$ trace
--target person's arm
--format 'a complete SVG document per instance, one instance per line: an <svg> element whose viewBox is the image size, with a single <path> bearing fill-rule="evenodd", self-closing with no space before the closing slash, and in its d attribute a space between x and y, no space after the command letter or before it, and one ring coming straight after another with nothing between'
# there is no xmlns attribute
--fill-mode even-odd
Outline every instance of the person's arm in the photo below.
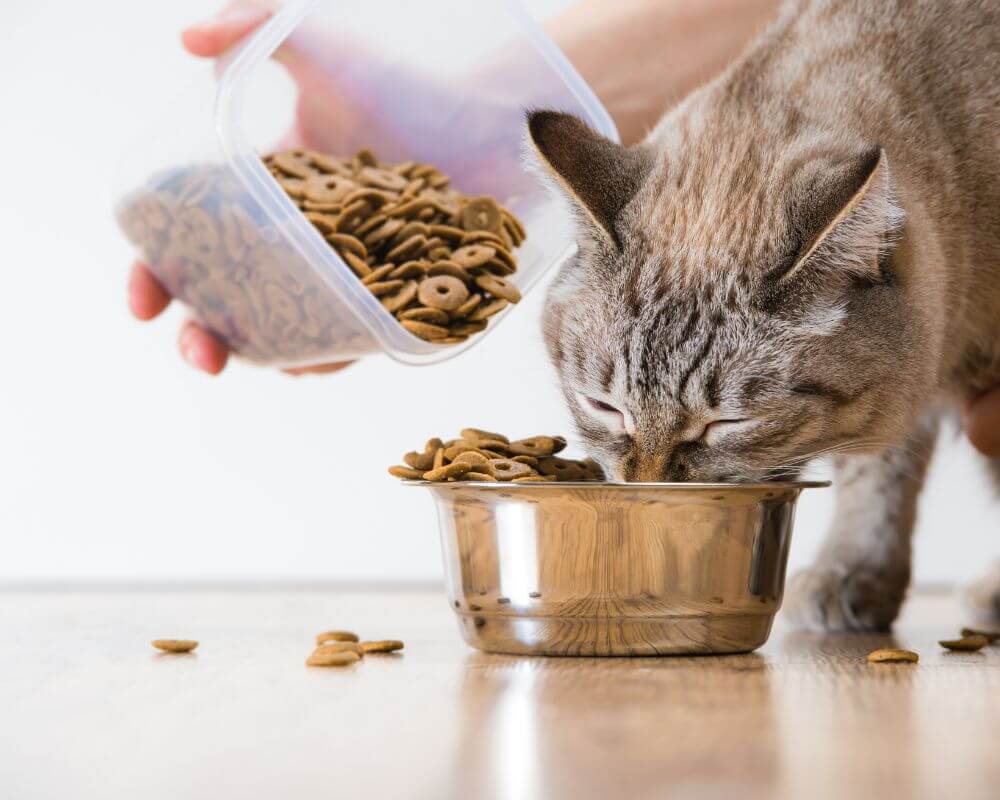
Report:
<svg viewBox="0 0 1000 800"><path fill-rule="evenodd" d="M684 96L722 71L774 17L782 0L622 0L613 3L602 0L586 0L551 20L546 26L549 33L598 96L618 126L623 143L630 144L642 139L667 109L681 100Z"/></svg>

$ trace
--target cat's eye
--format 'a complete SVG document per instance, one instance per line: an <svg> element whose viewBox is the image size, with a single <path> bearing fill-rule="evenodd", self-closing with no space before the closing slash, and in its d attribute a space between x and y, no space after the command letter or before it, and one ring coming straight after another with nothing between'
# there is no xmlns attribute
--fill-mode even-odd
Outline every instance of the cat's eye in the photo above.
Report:
<svg viewBox="0 0 1000 800"><path fill-rule="evenodd" d="M601 421L614 433L621 433L625 431L626 426L624 413L614 406L600 399L580 394L581 403L590 414Z"/></svg>
<svg viewBox="0 0 1000 800"><path fill-rule="evenodd" d="M750 418L727 418L712 421L705 425L701 435L700 440L710 445L715 443L729 435L747 430L755 425L756 421Z"/></svg>

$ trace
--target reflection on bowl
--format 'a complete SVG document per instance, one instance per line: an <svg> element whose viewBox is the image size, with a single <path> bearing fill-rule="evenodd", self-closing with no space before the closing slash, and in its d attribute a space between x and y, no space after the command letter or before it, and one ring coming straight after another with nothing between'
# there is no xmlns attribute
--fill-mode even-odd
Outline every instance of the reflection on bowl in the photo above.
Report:
<svg viewBox="0 0 1000 800"><path fill-rule="evenodd" d="M466 642L481 650L500 653L592 656L751 652L765 642L782 597L795 504L802 489L829 485L825 483L725 484L601 484L587 483L511 484L415 482L431 491L437 506L449 598Z"/></svg>

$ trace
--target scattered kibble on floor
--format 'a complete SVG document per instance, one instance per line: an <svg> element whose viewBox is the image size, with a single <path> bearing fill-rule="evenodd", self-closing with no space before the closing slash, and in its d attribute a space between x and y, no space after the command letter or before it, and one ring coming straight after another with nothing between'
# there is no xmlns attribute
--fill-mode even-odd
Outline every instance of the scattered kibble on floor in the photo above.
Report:
<svg viewBox="0 0 1000 800"><path fill-rule="evenodd" d="M359 638L357 634L349 631L328 631L317 634L316 639L317 646L322 645L327 642L358 642Z"/></svg>
<svg viewBox="0 0 1000 800"><path fill-rule="evenodd" d="M988 644L988 640L985 636L977 634L971 634L955 640L942 640L938 643L946 649L953 651L975 652L980 650Z"/></svg>
<svg viewBox="0 0 1000 800"><path fill-rule="evenodd" d="M330 652L323 652L315 651L306 659L306 666L325 667L334 667L347 666L357 662L361 659L361 656L355 652L350 651Z"/></svg>
<svg viewBox="0 0 1000 800"><path fill-rule="evenodd" d="M1000 632L965 627L961 628L961 638L949 640L939 640L939 645L949 651L962 652L977 652L989 645L996 643L1000 638ZM882 648L868 653L867 660L872 663L916 663L919 659L918 654L912 651L892 648Z"/></svg>
<svg viewBox="0 0 1000 800"><path fill-rule="evenodd" d="M313 667L340 667L349 666L363 659L366 654L392 653L404 649L404 643L399 640L385 640L359 641L358 635L349 631L334 630L321 633L315 637L317 646L306 660L306 665Z"/></svg>
<svg viewBox="0 0 1000 800"><path fill-rule="evenodd" d="M986 638L988 644L992 644L999 640L1000 640L1000 631L991 631L967 627L963 627L961 630L962 637L975 636L982 636Z"/></svg>
<svg viewBox="0 0 1000 800"><path fill-rule="evenodd" d="M152 646L164 652L173 653L187 653L192 651L198 647L199 642L195 640L165 639L158 639L151 642Z"/></svg>
<svg viewBox="0 0 1000 800"><path fill-rule="evenodd" d="M887 648L881 648L868 653L867 660L872 663L917 663L919 660L919 655L912 651L903 649Z"/></svg>

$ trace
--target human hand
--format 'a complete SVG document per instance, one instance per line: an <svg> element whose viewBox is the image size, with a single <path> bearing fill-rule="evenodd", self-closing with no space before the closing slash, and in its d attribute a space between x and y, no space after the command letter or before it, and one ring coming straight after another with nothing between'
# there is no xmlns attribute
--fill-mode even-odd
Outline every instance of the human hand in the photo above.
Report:
<svg viewBox="0 0 1000 800"><path fill-rule="evenodd" d="M447 77L420 74L409 61L379 39L353 37L349 26L337 31L314 25L295 29L272 56L284 67L297 86L297 102L290 127L272 147L279 150L301 147L332 153L351 152L363 144L385 159L401 161L414 158L443 166L451 177L468 191L517 196L533 187L533 179L520 170L520 140L512 147L511 127L520 130L524 112L517 97L501 87L509 83L511 52L492 59L471 78L452 84ZM205 58L219 57L269 19L281 0L241 0L214 18L186 29L181 36L185 48L193 55ZM178 343L183 357L196 368L215 375L223 369L230 354L224 342L201 324L190 320L182 326ZM138 319L154 319L172 300L165 284L156 278L156 264L136 263L129 281L129 304ZM442 117L463 133L462 148L456 148L454 139L441 135ZM336 371L345 365L339 363L289 371L293 374Z"/></svg>
<svg viewBox="0 0 1000 800"><path fill-rule="evenodd" d="M239 3L230 6L215 18L189 27L182 34L182 43L191 55L214 59L249 34L270 17L274 10L271 5ZM178 347L184 360L195 368L212 375L220 373L226 366L230 353L226 345L208 329L194 320L187 320L182 324L178 338ZM151 320L158 316L168 307L172 298L147 265L137 261L132 267L128 281L128 305L133 315L140 320ZM338 371L351 362L343 362L286 370L287 374L326 373ZM289 133L287 144L293 146L301 141L298 130Z"/></svg>
<svg viewBox="0 0 1000 800"><path fill-rule="evenodd" d="M977 398L966 406L963 418L965 432L974 447L987 456L993 458L1000 458L1000 386Z"/></svg>

